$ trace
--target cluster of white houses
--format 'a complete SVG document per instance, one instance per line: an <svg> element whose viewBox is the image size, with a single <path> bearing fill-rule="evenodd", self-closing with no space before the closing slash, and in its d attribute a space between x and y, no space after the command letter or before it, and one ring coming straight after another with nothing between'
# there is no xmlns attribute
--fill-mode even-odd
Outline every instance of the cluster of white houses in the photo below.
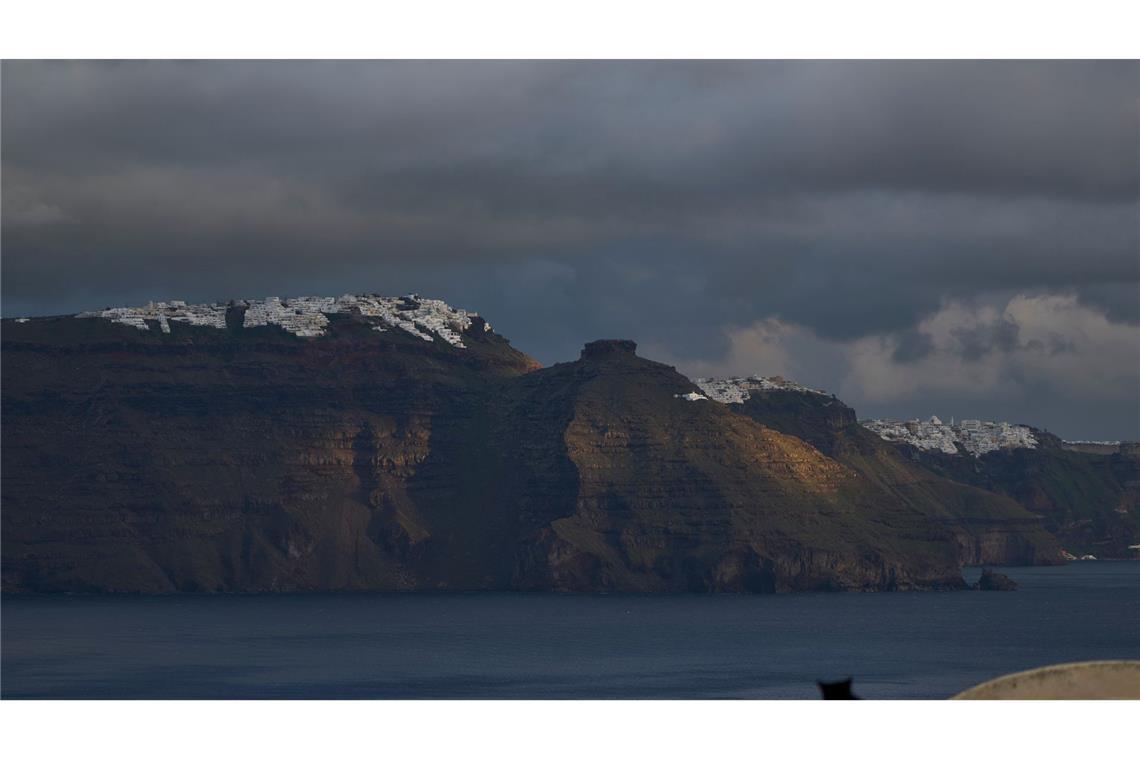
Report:
<svg viewBox="0 0 1140 760"><path fill-rule="evenodd" d="M751 377L717 378L696 378L693 382L704 391L708 398L723 403L744 403L753 391L787 391L813 393L827 395L826 391L810 388L778 376L764 377L756 375Z"/></svg>
<svg viewBox="0 0 1140 760"><path fill-rule="evenodd" d="M164 333L170 333L170 321L184 322L192 325L207 326L222 329L226 328L226 317L227 305L222 303L204 304L188 304L184 301L175 300L168 302L151 302L143 307L118 307L80 313L76 316L80 318L89 318L98 317L144 330L150 330L148 322L156 322Z"/></svg>
<svg viewBox="0 0 1140 760"><path fill-rule="evenodd" d="M976 456L1000 449L1025 448L1036 448L1038 442L1029 427L1002 422L986 421L971 419L946 424L935 415L925 421L915 419L904 421L877 419L864 420L860 423L887 441L909 444L923 450L937 450L950 454L966 453Z"/></svg>
<svg viewBox="0 0 1140 760"><path fill-rule="evenodd" d="M397 327L428 342L438 337L456 347L465 348L461 335L470 328L477 313L452 308L442 300L421 298L414 294L396 297L385 297L372 294L331 297L266 298L235 301L231 303L188 304L184 301L152 302L142 307L120 307L80 313L81 318L102 318L144 330L150 330L150 323L157 323L163 332L170 333L170 321L225 329L227 311L231 306L244 307L243 327L274 325L301 337L315 337L324 335L329 321L326 315L337 313L356 313L379 320L372 328L381 332ZM491 326L484 322L484 330L489 331Z"/></svg>

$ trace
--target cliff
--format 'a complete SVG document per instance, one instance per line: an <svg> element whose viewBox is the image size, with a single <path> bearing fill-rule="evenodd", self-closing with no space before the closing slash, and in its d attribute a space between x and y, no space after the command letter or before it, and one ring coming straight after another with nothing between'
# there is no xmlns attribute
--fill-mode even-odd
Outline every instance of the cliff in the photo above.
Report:
<svg viewBox="0 0 1140 760"><path fill-rule="evenodd" d="M884 493L882 498L900 501L953 533L960 548L960 560L965 564L1052 564L1062 561L1057 541L1048 533L1045 521L1009 497L942 475L907 456L907 453L883 440L857 422L855 411L837 399L822 393L779 390L753 390L742 403L725 405L731 410L810 443L856 472Z"/></svg>
<svg viewBox="0 0 1140 760"><path fill-rule="evenodd" d="M436 312L425 307L421 321L381 312L382 323L358 309L315 316L276 305L252 326L239 306L214 314L215 326L185 324L162 310L145 312L139 323L65 317L3 322L2 467L2 573L4 590L121 592L500 589L759 592L813 589L961 588L962 535L970 534L985 561L1040 561L1049 549L1029 528L976 534L964 528L993 506L950 490L943 513L899 497L821 441L788 433L699 397L696 386L669 367L637 357L631 341L589 343L579 360L542 369L471 314L434 334Z"/></svg>
<svg viewBox="0 0 1140 760"><path fill-rule="evenodd" d="M1066 550L1077 555L1092 554L1100 558L1135 558L1136 552L1128 548L1140 542L1140 453L1132 443L1119 446L1115 453L1104 454L1073 450L1057 437L1040 430L1033 431L1040 444L1035 449L1014 449L993 451L978 458L905 448L905 454L931 471L1014 499L1028 511L1039 516L1048 530L1055 535Z"/></svg>
<svg viewBox="0 0 1140 760"><path fill-rule="evenodd" d="M171 322L169 334L96 319L55 318L3 324L2 464L4 589L119 591L230 591L424 587L415 552L428 533L431 479L461 477L444 468L425 466L433 452L454 447L455 430L476 413L494 381L531 371L537 364L480 324L465 334L466 349L399 330L377 332L369 321L353 315L333 315L323 338L301 338L275 326L243 328L240 312L225 330ZM467 461L456 456L446 466L458 471Z"/></svg>
<svg viewBox="0 0 1140 760"><path fill-rule="evenodd" d="M628 342L590 343L578 362L556 365L512 381L506 416L526 432L511 436L526 448L540 450L559 467L534 468L525 473L523 490L558 496L531 501L544 512L533 520L514 582L523 588L731 591L961 587L954 539L902 504L885 503L853 472L800 439L777 432L708 401L684 398L697 388L673 368L637 357Z"/></svg>

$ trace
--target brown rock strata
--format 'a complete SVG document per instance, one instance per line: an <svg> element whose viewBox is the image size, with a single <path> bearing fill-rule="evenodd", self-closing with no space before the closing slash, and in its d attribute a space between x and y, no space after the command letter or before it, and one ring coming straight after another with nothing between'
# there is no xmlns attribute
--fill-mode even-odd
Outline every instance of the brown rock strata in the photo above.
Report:
<svg viewBox="0 0 1140 760"><path fill-rule="evenodd" d="M961 588L959 564L972 547L989 561L1034 560L1043 548L1029 530L971 532L961 526L989 518L986 502L952 498L938 514L894 494L909 487L901 474L885 485L816 441L778 430L712 402L677 398L696 388L671 368L636 357L630 341L590 343L581 360L544 369L481 325L465 336L466 350L391 332L378 333L348 315L334 315L328 336L303 340L272 327L222 330L173 324L169 336L97 320L41 319L3 326L3 589L10 591L89 591L112 592L503 589L763 592L814 589Z"/></svg>

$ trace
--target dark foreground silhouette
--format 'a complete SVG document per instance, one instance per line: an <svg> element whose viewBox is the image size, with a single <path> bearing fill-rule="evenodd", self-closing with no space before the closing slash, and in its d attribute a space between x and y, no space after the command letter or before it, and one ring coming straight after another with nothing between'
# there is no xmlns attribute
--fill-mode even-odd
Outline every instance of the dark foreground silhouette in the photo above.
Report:
<svg viewBox="0 0 1140 760"><path fill-rule="evenodd" d="M846 700L861 699L852 692L852 677L839 681L830 682L816 681L821 693L823 700Z"/></svg>

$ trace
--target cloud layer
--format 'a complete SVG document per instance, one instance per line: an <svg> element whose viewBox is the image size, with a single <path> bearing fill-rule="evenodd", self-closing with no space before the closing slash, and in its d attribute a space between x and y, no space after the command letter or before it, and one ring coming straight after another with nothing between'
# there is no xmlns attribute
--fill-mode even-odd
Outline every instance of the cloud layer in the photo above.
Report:
<svg viewBox="0 0 1140 760"><path fill-rule="evenodd" d="M482 62L192 62L66 63L6 62L3 68L3 314L60 312L165 297L200 299L323 292L419 290L486 313L499 330L545 363L574 357L582 341L603 336L630 336L684 366L768 373L794 356L812 384L849 383L853 401L883 413L903 413L925 395L972 416L1021 400L1028 419L1072 436L1140 436L1135 326L1140 320L1140 65L1133 62L858 62ZM1130 387L1131 395L1074 377L1074 355ZM763 353L773 331L819 345L816 352ZM1051 327L1063 345L1035 332L1050 314L1087 332ZM1005 378L979 398L977 376ZM877 396L863 385L890 388L896 396Z"/></svg>
<svg viewBox="0 0 1140 760"><path fill-rule="evenodd" d="M1140 411L1140 361L1135 361L1140 343L1140 325L1111 322L1103 312L1080 304L1074 296L1018 295L998 306L949 301L910 330L870 335L853 341L828 340L808 327L770 318L726 332L729 348L725 356L708 362L668 356L692 376L754 373L759 366L767 373L796 378L810 378L855 406L863 416L926 417L930 415L1003 419L1065 430L1084 428L1089 418L1105 420L1098 428L1106 438L1129 437L1136 421L1130 415Z"/></svg>

